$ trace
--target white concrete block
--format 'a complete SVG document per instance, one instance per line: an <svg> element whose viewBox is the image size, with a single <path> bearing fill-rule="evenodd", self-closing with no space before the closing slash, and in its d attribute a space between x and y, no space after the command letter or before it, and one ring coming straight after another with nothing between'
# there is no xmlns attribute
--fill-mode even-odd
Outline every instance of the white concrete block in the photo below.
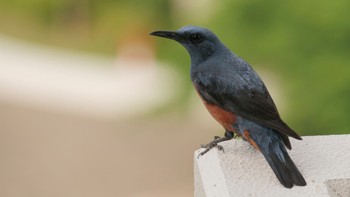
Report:
<svg viewBox="0 0 350 197"><path fill-rule="evenodd" d="M284 188L277 179L261 153L257 151L245 141L238 139L220 143L224 147L224 152L217 149L213 149L203 156L197 159L197 156L203 149L196 150L194 157L195 191L195 197L204 197L253 196L281 196L286 197L290 196L307 197L314 196L321 197L326 196L334 197L338 196L343 197L350 197L350 135L329 135L325 136L304 136L302 141L291 139L292 149L289 153L294 162L303 175L308 185L304 187L295 186L291 189Z"/></svg>

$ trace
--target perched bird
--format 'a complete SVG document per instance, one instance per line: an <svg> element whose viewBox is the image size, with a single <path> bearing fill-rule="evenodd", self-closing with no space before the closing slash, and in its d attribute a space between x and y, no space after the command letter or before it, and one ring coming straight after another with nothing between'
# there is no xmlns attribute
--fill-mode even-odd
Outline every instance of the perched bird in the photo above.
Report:
<svg viewBox="0 0 350 197"><path fill-rule="evenodd" d="M194 86L206 107L213 117L226 129L224 137L215 137L213 141L201 147L206 148L200 155L204 154L214 147L223 148L217 143L235 138L235 134L242 137L263 154L266 160L274 172L280 183L287 188L291 188L295 185L304 187L306 183L303 177L288 154L285 147L291 150L291 146L288 136L301 140L302 138L294 131L281 119L276 107L268 91L263 82L258 75L248 63L229 50L219 39L214 33L207 29L195 26L185 26L176 31L155 31L150 35L162 37L174 40L183 45L187 50L191 58L190 75Z"/></svg>

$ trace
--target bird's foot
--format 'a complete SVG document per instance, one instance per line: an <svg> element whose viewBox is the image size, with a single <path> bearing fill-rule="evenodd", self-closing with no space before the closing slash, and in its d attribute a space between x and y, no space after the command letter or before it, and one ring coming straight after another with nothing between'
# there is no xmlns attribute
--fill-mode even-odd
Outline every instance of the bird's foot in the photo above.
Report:
<svg viewBox="0 0 350 197"><path fill-rule="evenodd" d="M222 150L224 153L224 148L220 145L217 144L220 142L226 141L231 139L233 138L223 137L215 136L213 141L209 142L208 144L202 145L201 144L201 148L205 148L205 150L198 154L197 158L199 158L199 157L204 155L205 154L210 150L215 147L219 149L217 150Z"/></svg>

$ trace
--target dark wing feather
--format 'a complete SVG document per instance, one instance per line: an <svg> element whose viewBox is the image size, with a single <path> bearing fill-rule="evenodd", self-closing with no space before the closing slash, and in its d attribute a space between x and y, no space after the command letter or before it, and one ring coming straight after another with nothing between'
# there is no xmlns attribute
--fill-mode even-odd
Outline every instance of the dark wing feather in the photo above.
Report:
<svg viewBox="0 0 350 197"><path fill-rule="evenodd" d="M216 77L210 76L212 77L198 78L195 82L202 97L204 99L208 102L219 106L228 111L230 111L242 117L255 122L259 124L273 129L279 132L286 146L290 149L290 143L288 138L286 135L293 137L297 139L301 139L301 137L282 121L275 105L266 87L262 84L260 89L254 88L255 86L251 84L242 82L236 83L232 78Z"/></svg>

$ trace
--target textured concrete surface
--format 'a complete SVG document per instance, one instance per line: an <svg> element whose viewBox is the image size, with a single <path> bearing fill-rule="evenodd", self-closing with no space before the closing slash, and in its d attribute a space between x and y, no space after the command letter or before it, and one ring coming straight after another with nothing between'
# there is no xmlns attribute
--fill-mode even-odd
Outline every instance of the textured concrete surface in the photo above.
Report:
<svg viewBox="0 0 350 197"><path fill-rule="evenodd" d="M254 149L246 142L240 139L222 143L225 152L214 149L198 159L197 156L201 149L196 151L194 157L195 179L195 197L206 197L218 196L222 197L235 196L299 196L319 196L317 197L328 196L334 197L337 196L346 197L350 196L350 135L329 135L327 136L304 136L302 141L291 139L293 148L289 153L297 166L306 179L307 183L307 187L294 187L291 189L286 189L280 184L265 160L262 155Z"/></svg>

